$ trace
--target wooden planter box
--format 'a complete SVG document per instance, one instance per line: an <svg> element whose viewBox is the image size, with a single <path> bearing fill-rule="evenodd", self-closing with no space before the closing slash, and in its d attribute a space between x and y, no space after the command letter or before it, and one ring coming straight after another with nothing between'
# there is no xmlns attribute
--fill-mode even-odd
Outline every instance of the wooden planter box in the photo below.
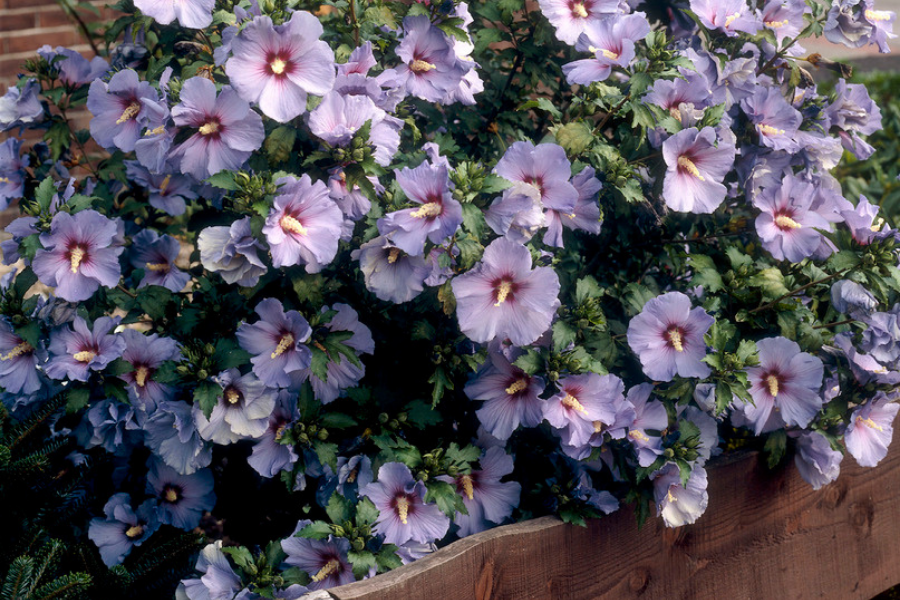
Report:
<svg viewBox="0 0 900 600"><path fill-rule="evenodd" d="M868 600L900 582L900 441L877 468L862 469L847 455L838 481L815 492L803 481L792 463L770 472L758 454L745 451L717 461L709 468L709 508L696 525L671 530L652 517L639 532L632 510L628 506L610 516L590 523L587 528L566 525L553 516L500 527L458 541L414 563L372 579L318 593L316 598L346 600L517 600L531 599L604 600L644 599L679 600L753 600L784 599Z"/></svg>

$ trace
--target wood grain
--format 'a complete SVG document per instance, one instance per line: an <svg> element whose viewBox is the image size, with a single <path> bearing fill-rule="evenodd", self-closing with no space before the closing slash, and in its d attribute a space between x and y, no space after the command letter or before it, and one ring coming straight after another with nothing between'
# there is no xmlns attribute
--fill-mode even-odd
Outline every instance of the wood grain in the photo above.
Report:
<svg viewBox="0 0 900 600"><path fill-rule="evenodd" d="M457 541L425 558L376 578L328 590L337 600L625 600L629 599L700 600L820 599L829 600L867 600L900 581L900 444L896 444L885 460L876 468L862 470L848 455L838 481L816 492L801 479L792 463L771 472L756 453L739 454L710 466L710 507L696 525L667 530L659 520L652 519L639 531L630 507L590 524L586 529L564 524L552 516L498 528Z"/></svg>

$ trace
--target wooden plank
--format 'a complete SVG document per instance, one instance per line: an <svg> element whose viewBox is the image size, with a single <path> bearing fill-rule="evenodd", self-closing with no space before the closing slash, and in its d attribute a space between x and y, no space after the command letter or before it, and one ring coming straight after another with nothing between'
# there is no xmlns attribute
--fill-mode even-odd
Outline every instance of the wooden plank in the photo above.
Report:
<svg viewBox="0 0 900 600"><path fill-rule="evenodd" d="M558 600L624 600L636 598L674 600L755 600L769 598L843 600L867 600L900 582L900 444L895 444L887 458L875 469L862 469L848 456L839 480L817 492L801 479L792 463L771 473L756 453L739 454L710 466L710 507L697 524L679 529L666 529L659 520L652 519L639 531L630 507L583 528L565 525L553 516L497 528L458 541L425 558L376 578L328 590L339 600Z"/></svg>

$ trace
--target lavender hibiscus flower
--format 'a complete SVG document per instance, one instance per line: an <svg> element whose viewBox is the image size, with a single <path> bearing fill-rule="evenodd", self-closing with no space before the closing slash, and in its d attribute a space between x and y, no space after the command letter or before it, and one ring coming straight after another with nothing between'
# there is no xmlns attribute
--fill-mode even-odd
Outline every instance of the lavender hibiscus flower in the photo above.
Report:
<svg viewBox="0 0 900 600"><path fill-rule="evenodd" d="M571 182L578 192L578 198L572 212L568 213L550 208L545 209L544 217L547 230L543 238L544 244L560 247L564 247L562 230L565 228L584 231L596 235L600 233L602 226L601 212L598 201L598 193L602 189L602 185L595 175L595 170L591 167L586 167L572 178Z"/></svg>
<svg viewBox="0 0 900 600"><path fill-rule="evenodd" d="M426 504L424 500L426 490L423 483L414 479L408 467L400 462L389 462L380 467L377 480L360 489L360 495L367 497L373 502L380 513L374 527L374 532L383 535L386 543L401 545L411 540L422 543L427 543L443 538L449 529L450 521L435 504Z"/></svg>
<svg viewBox="0 0 900 600"><path fill-rule="evenodd" d="M263 477L269 478L277 476L281 472L292 467L299 457L292 445L281 443L284 433L300 418L295 395L287 390L280 390L277 398L275 407L269 418L267 429L254 446L251 455L247 460L248 464Z"/></svg>
<svg viewBox="0 0 900 600"><path fill-rule="evenodd" d="M834 481L840 473L840 464L844 455L839 451L833 449L827 438L818 431L804 431L797 434L795 464L802 478L816 490Z"/></svg>
<svg viewBox="0 0 900 600"><path fill-rule="evenodd" d="M433 25L427 16L404 17L403 24L403 38L396 50L396 55L404 62L395 69L393 85L397 87L405 87L408 93L431 102L439 102L449 93L455 90L468 70L457 57L452 43L442 31Z"/></svg>
<svg viewBox="0 0 900 600"><path fill-rule="evenodd" d="M17 334L11 325L5 319L0 319L0 385L6 392L14 394L31 394L40 390L42 386L39 371L37 367L46 357L46 352L36 349L28 342Z"/></svg>
<svg viewBox="0 0 900 600"><path fill-rule="evenodd" d="M98 547L103 563L108 567L120 564L133 548L141 545L158 529L159 525L155 500L148 500L141 504L136 511L132 509L130 495L126 493L117 493L108 500L104 507L105 518L95 518L91 520L88 530L88 537Z"/></svg>
<svg viewBox="0 0 900 600"><path fill-rule="evenodd" d="M186 207L186 201L198 198L196 183L193 178L184 175L169 173L154 174L146 167L135 161L125 161L126 173L129 179L143 188L147 192L150 205L155 208L173 216L179 216L185 213Z"/></svg>
<svg viewBox="0 0 900 600"><path fill-rule="evenodd" d="M558 380L559 393L548 399L543 405L543 416L552 426L561 432L562 440L565 445L579 448L588 444L592 435L615 421L617 400L621 404L624 387L622 380L613 375L600 376L593 372L580 375L572 375Z"/></svg>
<svg viewBox="0 0 900 600"><path fill-rule="evenodd" d="M175 293L180 292L190 280L191 276L175 266L175 262L180 252L181 246L178 240L168 235L159 236L154 230L145 229L133 237L130 258L131 266L144 270L144 276L137 288L141 288L150 285L157 285L165 288Z"/></svg>
<svg viewBox="0 0 900 600"><path fill-rule="evenodd" d="M282 548L287 555L284 563L299 568L310 576L311 582L308 587L311 590L326 589L355 581L351 563L348 558L351 543L345 538L337 538L329 535L327 539L317 540L299 537L298 533L312 522L308 520L301 520L297 525L293 536L281 541Z"/></svg>
<svg viewBox="0 0 900 600"><path fill-rule="evenodd" d="M200 232L197 241L201 262L204 268L210 271L219 273L227 283L250 287L258 283L259 277L267 271L266 267L259 257L258 252L264 248L251 233L250 216L236 221L229 227L222 226L206 228Z"/></svg>
<svg viewBox="0 0 900 600"><path fill-rule="evenodd" d="M823 400L819 393L822 384L824 369L821 359L800 351L799 344L784 337L775 337L758 341L759 355L759 366L747 368L750 385L750 393L755 405L743 405L744 415L755 425L756 436L761 433L774 409L785 424L806 427L823 405Z"/></svg>
<svg viewBox="0 0 900 600"><path fill-rule="evenodd" d="M316 273L333 260L337 252L343 218L341 210L331 198L327 187L320 180L313 183L308 175L304 174L299 180L290 176L278 179L276 183L280 186L279 194L262 230L270 246L275 267L291 266L305 263L307 273Z"/></svg>
<svg viewBox="0 0 900 600"><path fill-rule="evenodd" d="M641 312L630 321L627 333L628 342L631 348L640 358L645 374L652 379L660 381L671 381L676 374L682 377L707 377L711 370L702 360L706 353L704 336L715 320L700 307L692 308L690 298L681 292L670 292L648 301Z"/></svg>
<svg viewBox="0 0 900 600"><path fill-rule="evenodd" d="M306 319L299 313L293 310L285 312L281 303L273 298L266 298L257 305L255 311L261 319L253 325L244 323L239 326L236 334L241 347L252 355L253 371L267 387L289 387L292 383L291 375L309 367L311 356L310 350L304 344L310 339L311 329Z"/></svg>
<svg viewBox="0 0 900 600"><path fill-rule="evenodd" d="M0 145L0 210L5 210L8 206L10 200L21 198L24 191L25 177L25 169L29 164L30 160L27 155L20 157L21 140L17 138L9 138Z"/></svg>
<svg viewBox="0 0 900 600"><path fill-rule="evenodd" d="M365 279L366 288L375 294L379 299L399 304L410 301L422 292L424 283L430 271L423 256L410 256L395 246L383 236L379 236L361 245L359 249L353 251L351 255L353 259L358 260Z"/></svg>
<svg viewBox="0 0 900 600"><path fill-rule="evenodd" d="M23 83L9 88L7 92L0 99L0 132L8 131L17 127L21 129L26 128L43 117L44 109L39 97L41 87L36 79L28 79Z"/></svg>
<svg viewBox="0 0 900 600"><path fill-rule="evenodd" d="M212 13L216 0L134 0L135 7L145 14L163 25L168 25L177 19L181 26L194 29L204 29L212 23Z"/></svg>
<svg viewBox="0 0 900 600"><path fill-rule="evenodd" d="M824 126L826 130L836 128L841 139L843 147L862 160L867 159L874 152L874 148L859 138L859 135L870 135L882 129L882 117L881 110L870 97L864 85L858 84L847 84L844 79L840 79L835 87L835 100L823 110Z"/></svg>
<svg viewBox="0 0 900 600"><path fill-rule="evenodd" d="M886 456L893 434L892 424L900 408L900 404L890 401L883 392L878 392L875 397L866 404L858 408L852 413L849 424L845 433L844 440L847 450L857 461L860 466L867 467L874 467Z"/></svg>
<svg viewBox="0 0 900 600"><path fill-rule="evenodd" d="M543 14L556 29L556 36L559 40L571 45L575 45L581 35L590 24L620 12L620 2L616 0L539 0L539 5Z"/></svg>
<svg viewBox="0 0 900 600"><path fill-rule="evenodd" d="M659 434L669 426L669 418L665 406L662 402L649 399L654 387L650 384L640 384L629 389L626 399L632 404L635 413L634 420L630 425L627 437L636 450L640 466L649 468L663 452L662 439Z"/></svg>
<svg viewBox="0 0 900 600"><path fill-rule="evenodd" d="M222 445L230 444L246 438L258 438L264 434L268 426L269 418L275 408L276 392L269 388L252 373L241 376L239 369L233 368L219 374L215 381L222 387L222 392L208 419L200 410L194 414L201 437Z"/></svg>
<svg viewBox="0 0 900 600"><path fill-rule="evenodd" d="M417 256L423 253L426 239L437 245L455 233L463 221L461 204L451 197L448 168L441 166L435 166L428 162L424 162L414 169L406 168L395 171L397 183L411 201L418 206L393 212L378 221L379 232L388 238L396 246L410 255Z"/></svg>
<svg viewBox="0 0 900 600"><path fill-rule="evenodd" d="M690 9L696 14L702 24L709 29L721 31L731 37L737 36L739 32L754 34L759 30L761 23L757 14L749 8L745 0L690 0Z"/></svg>
<svg viewBox="0 0 900 600"><path fill-rule="evenodd" d="M195 568L197 572L204 573L200 578L183 579L176 591L176 600L233 600L243 587L240 577L235 573L222 550L222 541L220 540L206 546L200 553Z"/></svg>
<svg viewBox="0 0 900 600"><path fill-rule="evenodd" d="M663 197L668 207L680 212L689 212L701 214L713 213L726 197L726 188L722 182L733 167L736 149L733 143L720 142L717 147L715 130L709 126L699 130L693 128L682 130L663 142L662 151L667 168L663 186Z"/></svg>
<svg viewBox="0 0 900 600"><path fill-rule="evenodd" d="M121 356L125 348L125 340L119 335L110 333L118 324L118 320L108 317L100 317L94 323L92 331L82 317L76 316L72 324L73 329L61 327L52 330L49 347L50 359L45 368L46 374L51 378L61 380L66 377L73 381L87 381L91 371L102 371L110 363Z"/></svg>
<svg viewBox="0 0 900 600"><path fill-rule="evenodd" d="M156 497L159 503L159 522L189 531L198 526L203 513L212 509L216 502L212 472L206 468L189 475L180 474L170 467L155 459L151 458L149 462L149 471L147 475L147 492Z"/></svg>
<svg viewBox="0 0 900 600"><path fill-rule="evenodd" d="M141 137L143 128L148 124L148 109L146 105L159 103L159 96L149 83L140 81L136 71L130 69L114 73L108 84L100 79L93 80L88 95L87 107L93 115L90 125L92 137L102 146L108 149L117 148L125 152L132 152L135 148L135 144Z"/></svg>
<svg viewBox="0 0 900 600"><path fill-rule="evenodd" d="M102 58L98 56L94 57L89 61L78 51L60 46L53 49L47 44L38 49L38 54L50 64L50 68L56 73L60 81L73 88L84 85L104 76L109 69L109 64Z"/></svg>
<svg viewBox="0 0 900 600"><path fill-rule="evenodd" d="M261 117L250 109L249 104L240 98L232 88L225 86L217 97L215 84L210 80L200 77L193 77L184 82L180 95L181 102L172 109L172 116L176 125L197 130L187 140L172 151L171 158L181 158L181 170L199 179L204 179L222 170L240 168L255 150L259 149L265 137L265 133Z"/></svg>
<svg viewBox="0 0 900 600"><path fill-rule="evenodd" d="M661 516L668 527L680 527L684 525L694 523L705 511L708 505L707 480L707 472L701 467L695 467L691 469L691 473L686 486L682 485L679 468L673 464L668 464L653 477L654 495L657 506L657 513Z"/></svg>
<svg viewBox="0 0 900 600"><path fill-rule="evenodd" d="M810 208L815 196L815 185L788 174L782 181L780 186L767 187L754 197L753 204L762 211L756 220L756 229L765 248L778 260L788 260L792 262L798 262L813 255L822 243L823 237L816 229L831 229L830 223L818 213Z"/></svg>
<svg viewBox="0 0 900 600"><path fill-rule="evenodd" d="M531 268L532 262L531 255L527 248L505 238L498 238L485 249L483 260L470 271L453 279L451 285L457 301L457 311L461 330L472 340L478 342L488 342L496 338L509 338L514 344L522 346L532 343L549 328L554 314L560 303L558 296L560 288L559 278L552 268L546 267Z"/></svg>
<svg viewBox="0 0 900 600"><path fill-rule="evenodd" d="M601 20L589 21L585 26L584 32L578 38L576 49L581 52L592 52L596 58L575 61L562 66L569 83L585 85L607 79L614 67L626 67L635 58L635 42L644 39L650 31L650 26L643 12L623 16L613 15Z"/></svg>
<svg viewBox="0 0 900 600"><path fill-rule="evenodd" d="M185 402L164 400L158 403L155 409L144 422L145 443L160 460L180 474L189 475L210 464L212 457L212 446L201 438L194 422L192 407Z"/></svg>
<svg viewBox="0 0 900 600"><path fill-rule="evenodd" d="M403 127L403 122L375 105L369 97L361 95L345 95L335 92L327 94L321 103L310 113L308 121L311 132L332 147L345 148L349 147L355 134L369 121L370 127L367 143L373 148L373 157L376 163L382 166L388 166L400 146L400 132Z"/></svg>
<svg viewBox="0 0 900 600"><path fill-rule="evenodd" d="M122 357L134 369L118 376L128 384L129 394L137 406L149 412L153 411L159 402L171 399L174 394L174 387L156 381L152 378L164 361L181 361L181 352L175 340L154 334L144 334L132 329L126 329L120 334L125 343L125 348Z"/></svg>
<svg viewBox="0 0 900 600"><path fill-rule="evenodd" d="M77 302L89 299L100 286L111 288L118 284L121 273L118 257L123 251L120 240L118 224L93 210L84 210L73 215L66 212L57 212L51 223L50 232L41 234L42 249L38 250L33 261L33 268L42 283L56 288L56 295L68 301Z"/></svg>
<svg viewBox="0 0 900 600"><path fill-rule="evenodd" d="M797 139L797 134L802 121L802 115L783 96L779 87L758 86L752 95L741 102L741 107L746 114L759 135L760 144L776 150L783 150L789 152L795 152L800 149Z"/></svg>
<svg viewBox="0 0 900 600"><path fill-rule="evenodd" d="M274 26L269 16L256 17L232 41L233 57L226 63L226 72L232 85L242 99L259 104L264 114L284 124L306 111L307 94L323 96L331 90L335 80L334 55L328 44L319 39L323 34L323 28L318 18L305 11L295 11L284 25Z"/></svg>

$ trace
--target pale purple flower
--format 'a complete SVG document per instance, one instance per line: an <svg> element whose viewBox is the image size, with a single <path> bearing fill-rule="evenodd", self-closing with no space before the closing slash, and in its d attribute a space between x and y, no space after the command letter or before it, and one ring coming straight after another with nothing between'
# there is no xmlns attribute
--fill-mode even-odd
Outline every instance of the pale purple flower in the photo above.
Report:
<svg viewBox="0 0 900 600"><path fill-rule="evenodd" d="M667 168L663 186L663 197L668 207L676 211L706 214L714 212L723 201L727 192L723 180L733 167L736 150L734 144L722 141L716 146L716 131L709 126L699 130L693 128L682 130L665 141L662 147L662 152Z"/></svg>
<svg viewBox="0 0 900 600"><path fill-rule="evenodd" d="M455 477L441 476L437 479L453 484L467 510L467 514L455 513L454 522L459 526L458 535L462 537L474 534L500 524L512 515L513 510L519 503L521 485L516 481L500 482L501 478L512 473L514 466L513 456L508 455L501 447L493 447L484 451L479 461L480 469Z"/></svg>
<svg viewBox="0 0 900 600"><path fill-rule="evenodd" d="M114 73L108 84L101 79L97 79L91 84L88 97L87 106L93 116L90 125L92 137L102 146L108 149L117 148L125 152L132 152L135 148L135 144L140 138L149 121L147 104L160 102L158 92L152 88L149 82L140 81L136 71L130 69Z"/></svg>
<svg viewBox="0 0 900 600"><path fill-rule="evenodd" d="M385 543L401 545L411 540L424 543L442 539L449 529L450 519L434 504L426 504L424 500L426 489L423 483L414 479L408 467L400 462L389 462L380 467L377 480L360 489L360 495L368 498L374 503L380 514L372 531L385 536Z"/></svg>
<svg viewBox="0 0 900 600"><path fill-rule="evenodd" d="M287 554L284 562L305 572L310 576L311 581L308 588L314 590L326 589L356 581L348 555L350 548L350 541L345 538L330 536L326 539L318 540L303 538L298 535L303 528L311 523L307 520L301 520L297 525L293 536L281 541L282 550Z"/></svg>
<svg viewBox="0 0 900 600"><path fill-rule="evenodd" d="M531 344L549 328L553 317L560 304L558 297L560 288L559 278L551 267L539 267L532 270L532 259L528 248L504 238L497 238L486 248L481 262L468 272L453 279L451 283L457 302L457 311L460 327L464 334L476 342L488 342L496 338L508 338L515 344L521 346Z"/></svg>
<svg viewBox="0 0 900 600"><path fill-rule="evenodd" d="M507 150L494 169L495 174L514 183L518 182L526 184L535 190L539 196L539 204L544 207L569 213L573 210L578 199L578 192L570 181L571 173L571 164L562 147L550 143L535 145L530 142L515 142Z"/></svg>
<svg viewBox="0 0 900 600"><path fill-rule="evenodd" d="M705 511L708 505L707 474L704 468L695 466L692 469L686 486L682 486L679 468L673 464L668 464L653 477L654 495L658 514L668 527L680 527L684 525L694 523Z"/></svg>
<svg viewBox="0 0 900 600"><path fill-rule="evenodd" d="M113 453L127 454L137 441L135 431L140 429L135 411L132 407L117 400L108 398L93 404L85 415L83 425L90 432L89 437L86 441L82 437L82 444L87 448L101 447L108 452Z"/></svg>
<svg viewBox="0 0 900 600"><path fill-rule="evenodd" d="M571 45L575 45L579 37L590 23L595 23L601 19L620 13L620 0L539 0L539 5L543 14L556 29L556 36L559 40Z"/></svg>
<svg viewBox="0 0 900 600"><path fill-rule="evenodd" d="M572 212L568 213L550 208L545 209L544 216L547 230L543 238L544 244L560 247L564 247L562 231L563 227L573 230L580 230L596 235L601 232L602 221L598 198L602 185L595 175L594 169L588 166L572 178L571 182L578 192L578 198Z"/></svg>
<svg viewBox="0 0 900 600"><path fill-rule="evenodd" d="M480 422L489 433L496 438L503 441L507 440L520 425L527 427L536 427L542 420L542 400L538 397L544 392L545 382L541 377L528 375L510 362L525 352L514 348L509 357L494 349L489 349L488 357L476 375L466 385L464 389L467 396L474 400L485 400L484 404L476 413Z"/></svg>
<svg viewBox="0 0 900 600"><path fill-rule="evenodd" d="M70 87L77 87L90 83L106 74L109 69L109 65L103 58L96 56L89 61L80 53L72 49L58 46L54 49L47 44L37 50L38 54L50 64L50 69L56 73L60 81Z"/></svg>
<svg viewBox="0 0 900 600"><path fill-rule="evenodd" d="M448 168L441 166L434 166L426 161L414 169L406 168L395 171L396 181L409 200L418 206L390 213L378 221L379 232L399 248L410 255L417 256L423 253L426 239L435 244L439 244L455 233L463 221L461 204L451 196Z"/></svg>
<svg viewBox="0 0 900 600"><path fill-rule="evenodd" d="M635 413L635 418L629 429L627 437L635 449L640 466L649 467L663 452L661 432L668 428L669 418L664 404L657 400L650 400L650 395L653 389L651 384L644 383L633 387L628 391L627 400L632 403Z"/></svg>
<svg viewBox="0 0 900 600"><path fill-rule="evenodd" d="M223 388L208 420L202 411L195 412L195 418L201 438L223 445L234 443L242 439L260 437L267 431L269 419L275 407L277 391L268 388L252 372L242 376L238 369L232 368L219 374L215 381Z"/></svg>
<svg viewBox="0 0 900 600"><path fill-rule="evenodd" d="M125 329L120 335L125 342L125 349L121 358L132 366L133 370L118 376L128 384L129 394L139 407L152 412L158 403L165 400L171 400L175 391L172 386L154 381L153 376L164 361L181 361L181 353L177 342L173 339L160 336L154 333L144 334L132 329Z"/></svg>
<svg viewBox="0 0 900 600"><path fill-rule="evenodd" d="M28 155L20 157L21 139L10 137L0 145L0 210L5 210L8 206L10 200L21 198L24 192L25 182L25 168L28 167L30 161Z"/></svg>
<svg viewBox="0 0 900 600"><path fill-rule="evenodd" d="M234 222L230 227L220 226L207 228L201 231L197 240L197 246L200 252L200 259L204 268L210 271L219 273L227 283L250 287L258 283L259 277L267 271L266 267L259 257L258 252L264 248L252 234L250 226L250 217L245 217Z"/></svg>
<svg viewBox="0 0 900 600"><path fill-rule="evenodd" d="M190 280L191 276L175 266L175 262L179 254L181 247L178 240L168 235L159 236L156 232L150 229L146 229L134 236L129 259L133 267L143 269L145 274L138 287L139 289L149 285L157 285L176 293L181 291Z"/></svg>
<svg viewBox="0 0 900 600"><path fill-rule="evenodd" d="M171 525L189 531L198 526L203 513L212 509L216 501L212 471L208 469L201 469L190 475L183 475L156 459L150 458L146 491L157 498L159 505L159 523Z"/></svg>
<svg viewBox="0 0 900 600"><path fill-rule="evenodd" d="M877 44L881 53L890 53L890 48L888 44L888 40L898 37L893 32L893 25L897 17L896 13L892 11L875 10L875 4L873 0L862 0L862 19L872 25L871 39L869 43Z"/></svg>
<svg viewBox="0 0 900 600"><path fill-rule="evenodd" d="M816 431L801 431L797 437L795 460L795 464L802 478L816 490L834 481L840 473L840 466L843 456L841 452L833 449L825 436Z"/></svg>
<svg viewBox="0 0 900 600"><path fill-rule="evenodd" d="M784 97L779 87L758 86L753 94L741 102L741 107L746 114L759 136L760 144L778 150L784 150L788 152L795 152L801 148L797 140L797 134L802 121L802 115Z"/></svg>
<svg viewBox="0 0 900 600"><path fill-rule="evenodd" d="M427 16L404 17L403 24L403 39L394 52L403 62L394 69L393 86L404 87L409 94L431 102L440 102L450 92L456 89L468 70L457 57L452 43L443 32L432 24Z"/></svg>
<svg viewBox="0 0 900 600"><path fill-rule="evenodd" d="M757 14L749 8L745 0L690 0L690 9L696 14L702 24L709 29L721 31L731 37L737 36L739 32L754 34L759 30L761 23Z"/></svg>
<svg viewBox="0 0 900 600"><path fill-rule="evenodd" d="M367 143L373 148L373 157L380 166L387 166L400 147L400 132L404 123L376 106L369 97L362 95L343 95L337 92L332 92L327 94L323 100L310 114L308 119L310 131L332 147L344 148L349 146L353 137L366 123L371 122Z"/></svg>
<svg viewBox="0 0 900 600"><path fill-rule="evenodd" d="M189 475L202 468L209 466L212 458L212 446L201 438L194 422L192 407L185 402L164 400L159 402L148 418L144 421L145 443L163 462L180 474Z"/></svg>
<svg viewBox="0 0 900 600"><path fill-rule="evenodd" d="M878 392L875 397L863 406L859 407L851 414L850 421L845 433L844 442L848 452L855 458L861 467L874 467L886 456L893 434L892 424L900 408L900 404L890 401L883 392Z"/></svg>
<svg viewBox="0 0 900 600"><path fill-rule="evenodd" d="M176 600L184 600L185 596L189 600L233 600L237 594L243 587L240 577L235 573L222 550L222 541L219 540L208 545L200 552L195 569L204 574L199 578L195 578L182 580L176 592Z"/></svg>
<svg viewBox="0 0 900 600"><path fill-rule="evenodd" d="M835 310L841 313L848 314L857 310L861 310L864 314L872 311L878 306L878 302L871 293L859 284L850 280L839 280L831 286L830 295L831 303Z"/></svg>
<svg viewBox="0 0 900 600"><path fill-rule="evenodd" d="M228 61L225 68L231 84L242 99L258 104L265 115L284 124L306 111L307 94L323 96L331 90L335 79L334 54L327 43L318 39L324 34L320 20L307 11L295 11L283 25L274 26L269 16L258 17L245 26L232 42L233 55Z"/></svg>
<svg viewBox="0 0 900 600"><path fill-rule="evenodd" d="M243 323L239 326L236 335L242 348L252 355L253 371L267 387L289 387L292 383L291 374L308 368L311 358L310 350L305 344L309 339L312 331L306 319L299 312L292 310L285 312L281 303L274 298L266 298L257 305L255 311L261 319L254 324Z"/></svg>
<svg viewBox="0 0 900 600"><path fill-rule="evenodd" d="M54 379L61 380L66 377L73 381L87 381L91 371L102 371L110 363L122 355L126 342L121 336L110 332L118 325L118 321L108 317L100 317L93 324L92 331L82 317L76 316L72 324L73 329L62 327L54 329L51 333L49 348L50 358L44 369L47 375Z"/></svg>
<svg viewBox="0 0 900 600"><path fill-rule="evenodd" d="M274 206L267 218L262 230L271 249L274 267L279 267L305 264L307 273L317 273L334 259L337 252L343 218L341 210L330 196L327 187L320 180L313 183L308 174L304 174L299 180L291 176L280 178L276 183L280 186L279 193L275 198Z"/></svg>
<svg viewBox="0 0 900 600"><path fill-rule="evenodd" d="M132 509L130 495L126 493L117 493L108 500L104 507L105 518L95 518L91 520L88 530L88 537L98 547L103 563L108 567L120 564L133 548L141 545L159 528L155 501L151 499L144 502L136 510Z"/></svg>
<svg viewBox="0 0 900 600"><path fill-rule="evenodd" d="M0 386L7 392L14 394L31 394L40 390L42 386L37 366L46 359L46 352L35 348L16 333L12 326L4 319L0 319Z"/></svg>
<svg viewBox="0 0 900 600"><path fill-rule="evenodd" d="M42 249L37 251L32 265L41 282L56 289L56 294L67 301L76 302L88 300L101 285L108 288L114 287L118 284L121 274L118 258L122 251L117 223L93 210L84 210L72 215L66 212L57 212L51 223L50 232L41 234Z"/></svg>
<svg viewBox="0 0 900 600"><path fill-rule="evenodd" d="M292 393L287 390L280 390L277 398L275 407L269 418L267 429L255 444L251 454L247 461L252 468L263 477L269 478L277 476L283 470L290 469L299 457L292 445L280 443L284 434L300 416L296 400L296 394Z"/></svg>
<svg viewBox="0 0 900 600"><path fill-rule="evenodd" d="M624 387L622 380L613 375L600 376L593 372L580 375L571 375L558 380L559 392L543 403L543 416L555 429L560 430L563 443L568 446L581 447L587 445L594 433L614 422L616 414L616 406L622 402Z"/></svg>
<svg viewBox="0 0 900 600"><path fill-rule="evenodd" d="M643 97L643 101L660 107L669 112L671 116L680 121L682 120L682 104L687 105L692 109L702 109L708 106L711 100L711 94L707 80L704 76L694 71L683 74L685 79L677 78L672 80L660 79L656 80L650 88L647 94Z"/></svg>
<svg viewBox="0 0 900 600"><path fill-rule="evenodd" d="M362 192L359 186L355 184L351 191L348 187L345 173L340 167L331 171L328 183L329 193L332 199L336 202L346 218L357 221L366 216L371 208L371 202ZM379 196L383 193L385 189L375 177L369 176L368 178Z"/></svg>
<svg viewBox="0 0 900 600"><path fill-rule="evenodd" d="M879 235L884 220L877 217L880 209L877 204L873 204L863 195L861 195L857 206L844 209L841 214L855 241L863 245L869 245L874 239L879 239L885 236Z"/></svg>
<svg viewBox="0 0 900 600"><path fill-rule="evenodd" d="M374 480L374 474L372 468L372 462L370 458L364 455L358 455L350 458L338 457L338 468L337 479L335 490L340 494L346 498L357 498L359 489L363 488Z"/></svg>
<svg viewBox="0 0 900 600"><path fill-rule="evenodd" d="M764 27L772 30L780 46L786 38L795 39L805 26L804 15L812 11L803 0L768 0L762 9L761 20ZM799 47L795 44L792 51Z"/></svg>
<svg viewBox="0 0 900 600"><path fill-rule="evenodd" d="M824 402L819 392L822 385L824 369L821 359L801 351L798 343L783 337L758 340L759 356L759 366L747 368L750 385L749 391L755 405L744 405L743 412L754 425L757 436L761 433L774 409L785 424L806 427L821 408Z"/></svg>
<svg viewBox="0 0 900 600"><path fill-rule="evenodd" d="M614 67L627 67L635 56L635 43L645 38L650 31L650 26L644 13L634 13L627 15L612 15L601 20L588 21L585 25L584 32L578 37L576 49L581 52L591 52L596 56L592 59L579 60L563 65L563 71L569 83L585 85L595 82L606 80Z"/></svg>
<svg viewBox="0 0 900 600"><path fill-rule="evenodd" d="M27 79L25 82L10 88L0 99L0 132L8 131L17 127L21 129L26 128L37 121L41 120L44 115L44 109L39 97L42 85L35 79Z"/></svg>
<svg viewBox="0 0 900 600"><path fill-rule="evenodd" d="M392 244L383 235L363 244L351 253L352 258L359 261L365 280L366 288L380 299L398 304L410 301L422 292L424 282L430 271L423 256L410 256Z"/></svg>
<svg viewBox="0 0 900 600"><path fill-rule="evenodd" d="M226 85L217 96L215 83L202 77L193 77L184 82L180 96L181 102L172 109L172 116L176 125L197 130L171 153L172 158L181 158L181 170L199 179L204 179L222 170L240 168L253 152L261 147L266 134L261 117L251 109L248 103L240 98L232 88Z"/></svg>
<svg viewBox="0 0 900 600"><path fill-rule="evenodd" d="M861 139L858 135L870 135L882 129L882 115L878 106L870 97L864 85L860 84L847 84L844 79L840 79L836 85L835 92L835 100L822 111L825 129L837 128L844 148L852 153L862 160L869 158L874 151L872 147Z"/></svg>
<svg viewBox="0 0 900 600"><path fill-rule="evenodd" d="M690 297L680 292L670 292L648 301L640 314L634 317L629 324L627 337L630 347L640 358L645 374L652 379L660 381L670 381L676 376L705 378L711 373L710 369L702 360L706 354L704 336L714 322L713 318L700 307L692 308Z"/></svg>
<svg viewBox="0 0 900 600"><path fill-rule="evenodd" d="M777 260L787 260L796 263L813 255L822 243L823 237L816 229L831 230L830 223L818 213L810 208L817 192L813 184L791 175L786 175L779 186L766 187L754 197L753 204L761 211L755 222L757 231L763 246Z"/></svg>
<svg viewBox="0 0 900 600"><path fill-rule="evenodd" d="M891 52L886 40L896 37L892 32L893 23L896 18L896 13L889 11L874 10L874 3L866 0L833 0L824 28L824 35L831 42L853 48L858 48L871 43L877 44L881 53Z"/></svg>
<svg viewBox="0 0 900 600"><path fill-rule="evenodd" d="M134 161L125 161L126 173L129 179L143 188L147 192L149 204L155 208L173 216L178 216L184 214L186 207L186 201L196 199L198 194L195 188L196 183L193 178L175 173L163 173L155 174L139 163Z"/></svg>
<svg viewBox="0 0 900 600"><path fill-rule="evenodd" d="M162 25L168 25L177 19L182 27L194 29L204 29L212 23L212 13L216 0L134 0L135 7L139 9L142 13L152 18Z"/></svg>

